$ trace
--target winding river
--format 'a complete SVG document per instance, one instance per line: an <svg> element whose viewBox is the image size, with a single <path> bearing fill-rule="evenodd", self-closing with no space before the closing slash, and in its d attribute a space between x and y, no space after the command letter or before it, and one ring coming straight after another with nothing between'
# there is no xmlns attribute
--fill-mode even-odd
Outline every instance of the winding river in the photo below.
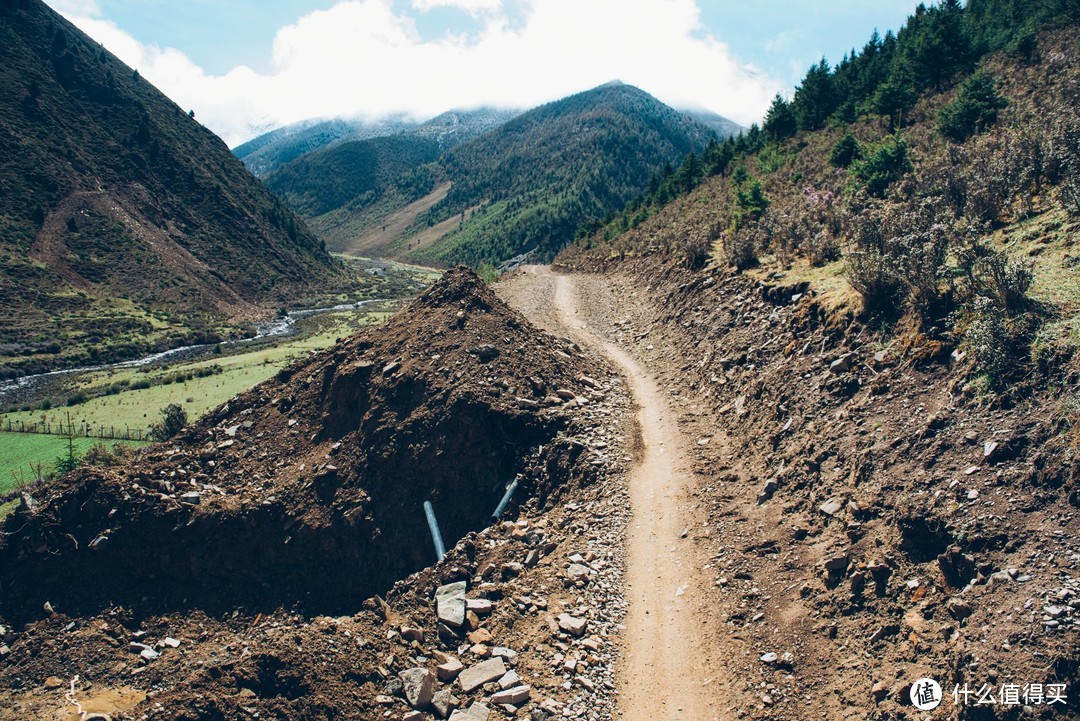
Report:
<svg viewBox="0 0 1080 721"><path fill-rule="evenodd" d="M18 395L33 394L46 384L68 376L111 369L125 369L149 366L167 361L192 360L204 355L210 355L216 346L223 348L252 343L270 338L292 336L298 331L296 325L298 321L327 313L360 310L366 306L389 301L387 299L372 299L354 303L337 305L331 307L297 310L258 325L256 335L248 338L229 340L220 343L183 346L132 360L100 365L66 369L25 376L0 383L0 406L12 403Z"/></svg>

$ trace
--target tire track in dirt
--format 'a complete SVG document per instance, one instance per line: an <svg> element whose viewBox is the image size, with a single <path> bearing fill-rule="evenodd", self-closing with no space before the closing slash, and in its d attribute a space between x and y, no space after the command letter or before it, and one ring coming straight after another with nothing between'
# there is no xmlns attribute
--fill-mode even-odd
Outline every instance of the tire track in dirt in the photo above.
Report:
<svg viewBox="0 0 1080 721"><path fill-rule="evenodd" d="M707 581L701 571L703 560L688 537L700 523L687 510L693 483L682 438L672 413L654 380L627 352L591 331L579 312L574 290L575 278L559 274L553 278L557 321L574 340L600 349L626 374L638 409L639 442L635 466L628 478L633 517L626 544L626 578L629 607L623 642L623 664L619 674L622 718L631 721L659 721L663 719L692 719L696 721L722 718L720 692L727 684L708 681L724 673L707 649L715 649L711 622L699 616L696 606L705 598Z"/></svg>

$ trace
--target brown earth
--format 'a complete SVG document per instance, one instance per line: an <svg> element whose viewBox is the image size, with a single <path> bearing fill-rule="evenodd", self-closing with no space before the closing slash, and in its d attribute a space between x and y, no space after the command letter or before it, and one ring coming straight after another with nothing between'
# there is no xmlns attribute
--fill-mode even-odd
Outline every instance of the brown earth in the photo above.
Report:
<svg viewBox="0 0 1080 721"><path fill-rule="evenodd" d="M707 562L712 587L700 589L705 620L697 634L679 639L690 662L709 655L723 660L711 672L696 672L699 682L717 684L713 694L734 718L920 718L907 698L911 683L924 676L936 677L948 694L939 712L950 718L989 718L986 706L953 707L953 687L1067 683L1069 705L1033 705L1036 717L1060 718L1076 716L1078 579L1077 440L1060 397L1037 381L995 401L978 396L962 361L914 363L901 347L882 347L854 317L830 317L805 287L774 287L713 270L694 273L646 258L601 275L575 276L574 283L592 333L631 356L655 381L675 415L696 481L691 489L697 508L684 510L684 524ZM669 690L659 664L644 696ZM994 708L1002 718L1016 716L1020 706ZM683 666L678 654L665 654L667 666ZM627 576L634 576L631 544Z"/></svg>
<svg viewBox="0 0 1080 721"><path fill-rule="evenodd" d="M499 706L499 681L466 691L448 678L434 685L468 707L532 719L925 718L906 699L913 680L932 675L950 693L954 685L1066 683L1071 706L1032 705L1037 718L1075 718L1077 659L1076 443L1049 394L1029 392L995 404L973 395L958 364L907 362L899 348L879 348L855 319L829 317L806 289L768 286L714 271L691 273L644 259L607 275L560 276L530 267L499 284L513 311L471 275L456 270L390 322L298 364L120 469L87 470L66 477L5 523L0 558L5 647L0 647L0 718L80 718L69 698L98 704L114 718L233 719L411 718L398 672L460 660L468 669L500 657L512 673L501 681L530 687L515 705ZM465 579L475 612L460 629L438 624L432 596L438 584ZM431 499L452 552L435 566L420 504ZM1020 706L954 708L949 696L934 718L1020 718ZM507 481L522 481L507 522L491 526L489 516ZM421 720L447 715L420 703Z"/></svg>

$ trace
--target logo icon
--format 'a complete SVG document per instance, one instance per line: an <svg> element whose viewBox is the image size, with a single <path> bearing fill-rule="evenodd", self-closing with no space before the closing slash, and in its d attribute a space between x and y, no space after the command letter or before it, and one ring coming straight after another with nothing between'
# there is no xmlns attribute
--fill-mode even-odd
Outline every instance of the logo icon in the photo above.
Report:
<svg viewBox="0 0 1080 721"><path fill-rule="evenodd" d="M910 699L913 705L918 709L924 711L936 709L941 703L943 699L941 686L936 680L929 678L921 678L912 685L910 692Z"/></svg>

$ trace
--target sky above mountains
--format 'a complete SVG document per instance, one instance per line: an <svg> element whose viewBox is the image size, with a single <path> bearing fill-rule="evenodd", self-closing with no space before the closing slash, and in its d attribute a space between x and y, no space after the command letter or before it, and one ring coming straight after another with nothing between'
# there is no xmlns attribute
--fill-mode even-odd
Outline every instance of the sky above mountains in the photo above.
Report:
<svg viewBox="0 0 1080 721"><path fill-rule="evenodd" d="M729 0L282 0L45 0L49 4L131 66L233 146L269 129L310 117L375 116L401 111L425 118L451 108L486 105L526 108L616 79L638 86L672 105L705 107L746 125L761 119L775 92L789 93L810 65L824 56L834 61L854 47L861 47L873 30L897 29L916 4L914 0L771 0L765 4Z"/></svg>

